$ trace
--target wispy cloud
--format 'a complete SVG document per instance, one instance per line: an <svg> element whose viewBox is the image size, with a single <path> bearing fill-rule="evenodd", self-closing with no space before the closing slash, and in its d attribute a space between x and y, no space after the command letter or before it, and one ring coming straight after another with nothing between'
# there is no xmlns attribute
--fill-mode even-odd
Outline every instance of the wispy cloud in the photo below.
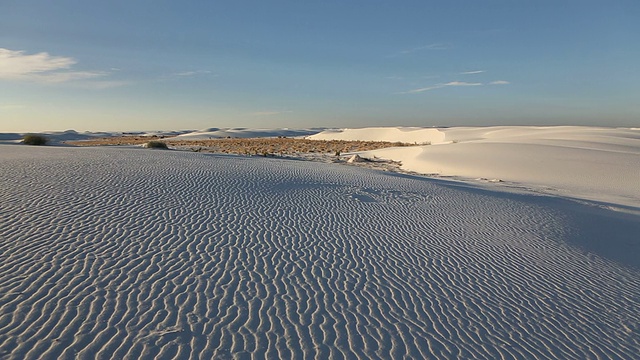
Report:
<svg viewBox="0 0 640 360"><path fill-rule="evenodd" d="M289 110L267 110L265 111L259 111L250 113L250 115L255 116L271 116L284 114L289 113L293 113L293 111Z"/></svg>
<svg viewBox="0 0 640 360"><path fill-rule="evenodd" d="M480 86L484 84L480 83L474 83L457 81L453 81L442 85L447 86Z"/></svg>
<svg viewBox="0 0 640 360"><path fill-rule="evenodd" d="M478 86L482 86L482 83L475 83L456 81L451 82L438 84L428 87L421 88L405 91L400 94L411 94L424 92L447 87L463 87Z"/></svg>
<svg viewBox="0 0 640 360"><path fill-rule="evenodd" d="M444 87L444 85L436 85L429 87L421 88L410 90L403 92L400 93L402 94L410 94L419 93L432 90L437 89Z"/></svg>
<svg viewBox="0 0 640 360"><path fill-rule="evenodd" d="M71 68L78 63L74 58L59 56L53 56L45 52L29 55L22 51L18 51L0 48L0 80L26 81L52 84L92 80L92 88L100 88L113 87L116 83L120 86L126 82L104 81L104 85L100 81L95 79L106 77L109 73L101 71L76 71Z"/></svg>
<svg viewBox="0 0 640 360"><path fill-rule="evenodd" d="M64 72L34 73L30 74L25 74L19 77L19 79L24 80L36 81L40 82L49 83L62 83L74 81L83 80L94 79L103 77L108 74L104 72L76 71L66 71Z"/></svg>
<svg viewBox="0 0 640 360"><path fill-rule="evenodd" d="M168 81L176 81L192 79L209 79L218 77L219 75L214 73L209 70L186 70L182 71L170 73L166 73L158 76L157 81L165 82Z"/></svg>
<svg viewBox="0 0 640 360"><path fill-rule="evenodd" d="M88 89L100 90L130 85L133 83L129 81L118 81L100 80L98 81L85 81L74 83L74 86L77 87Z"/></svg>
<svg viewBox="0 0 640 360"><path fill-rule="evenodd" d="M470 75L483 73L486 71L482 70L476 70L474 71L468 71L459 73L459 74L464 75Z"/></svg>
<svg viewBox="0 0 640 360"><path fill-rule="evenodd" d="M501 80L496 80L498 81L493 81L488 84L493 85L507 85L511 83L509 81Z"/></svg>
<svg viewBox="0 0 640 360"><path fill-rule="evenodd" d="M41 73L55 70L66 69L77 63L74 59L66 57L60 57L52 56L45 52L31 55L25 55L23 51L16 51L0 48L0 78L13 78L23 76L28 74Z"/></svg>

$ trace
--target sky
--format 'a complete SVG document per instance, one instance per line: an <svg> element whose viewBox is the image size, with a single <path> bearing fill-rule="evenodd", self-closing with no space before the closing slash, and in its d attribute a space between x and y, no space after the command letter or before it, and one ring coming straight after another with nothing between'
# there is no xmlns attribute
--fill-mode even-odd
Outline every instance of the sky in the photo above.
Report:
<svg viewBox="0 0 640 360"><path fill-rule="evenodd" d="M264 0L108 0L0 0L0 132L24 132L61 130L92 131L192 130L214 127L306 128L311 127L555 125L640 126L640 1L544 0L535 1L499 0L339 0L312 1Z"/></svg>

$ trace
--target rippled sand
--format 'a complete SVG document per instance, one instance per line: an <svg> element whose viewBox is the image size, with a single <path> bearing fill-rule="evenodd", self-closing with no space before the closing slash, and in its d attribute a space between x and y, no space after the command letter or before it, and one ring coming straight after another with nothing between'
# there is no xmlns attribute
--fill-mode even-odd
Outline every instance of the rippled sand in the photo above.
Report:
<svg viewBox="0 0 640 360"><path fill-rule="evenodd" d="M331 164L137 149L97 148L40 148L0 145L0 358L285 358L634 358L640 346L640 267L638 263L640 219L549 197L496 193L415 177Z"/></svg>

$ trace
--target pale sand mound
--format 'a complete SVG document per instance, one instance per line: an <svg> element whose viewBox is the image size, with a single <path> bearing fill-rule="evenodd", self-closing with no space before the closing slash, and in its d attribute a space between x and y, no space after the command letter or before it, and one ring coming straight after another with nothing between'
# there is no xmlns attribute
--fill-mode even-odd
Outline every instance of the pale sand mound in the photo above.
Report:
<svg viewBox="0 0 640 360"><path fill-rule="evenodd" d="M640 265L638 249L639 219L548 197L493 193L432 180L329 164L117 148L38 148L10 145L0 147L0 359L60 358L159 358L164 359L257 358L484 358L634 358L640 343Z"/></svg>
<svg viewBox="0 0 640 360"><path fill-rule="evenodd" d="M242 128L209 128L186 133L167 139L174 140L201 140L227 138L252 138L275 137L299 137L317 133L323 129L290 129L286 128L276 129L264 129Z"/></svg>
<svg viewBox="0 0 640 360"><path fill-rule="evenodd" d="M367 141L380 141L425 144L434 144L443 142L445 139L445 134L441 131L437 129L412 127L374 127L370 128L352 129L328 130L313 135L305 137L312 140L334 140Z"/></svg>
<svg viewBox="0 0 640 360"><path fill-rule="evenodd" d="M468 127L462 128L422 129L426 131L438 131L444 136L442 141L435 143L430 135L415 138L416 142L430 141L434 145L410 148L383 149L359 155L366 157L377 157L401 162L403 169L419 173L475 179L499 180L522 187L566 197L599 201L614 206L640 211L640 131L632 129L565 126L541 127L501 126L497 127ZM373 140L378 138L380 133L398 134L397 139L403 139L402 128L364 128L357 131L346 129L342 133L324 132L317 136L325 139L350 137L359 140ZM411 133L420 134L415 128ZM395 141L390 136L387 141Z"/></svg>

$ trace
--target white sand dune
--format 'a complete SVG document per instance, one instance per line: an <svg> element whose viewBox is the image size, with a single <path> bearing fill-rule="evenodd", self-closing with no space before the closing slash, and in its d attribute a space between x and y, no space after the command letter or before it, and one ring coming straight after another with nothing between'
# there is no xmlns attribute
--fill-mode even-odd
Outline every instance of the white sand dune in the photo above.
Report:
<svg viewBox="0 0 640 360"><path fill-rule="evenodd" d="M429 143L442 143L445 139L445 133L437 129L431 128L409 127L372 127L368 128L342 129L327 130L307 137L308 139L317 140L337 140L360 141L377 141L398 142L424 144Z"/></svg>
<svg viewBox="0 0 640 360"><path fill-rule="evenodd" d="M63 143L67 141L75 141L88 140L97 138L116 137L125 135L148 136L174 137L191 131L156 131L122 132L80 132L73 130L67 130L65 131L52 131L38 132L36 133L47 138L50 145L64 145ZM0 144L19 143L27 133L0 133Z"/></svg>
<svg viewBox="0 0 640 360"><path fill-rule="evenodd" d="M183 140L193 140L229 138L250 138L273 137L299 137L314 134L324 130L319 128L303 129L290 129L286 128L272 129L238 128L209 128L205 129L184 133L170 139Z"/></svg>
<svg viewBox="0 0 640 360"><path fill-rule="evenodd" d="M64 131L38 132L37 134L41 135L47 138L47 139L51 145L59 145L66 141L71 141L86 140L95 138L106 137L120 136L124 133L118 132L78 132L74 130L68 130ZM19 143L26 134L27 133L0 133L0 144L5 143Z"/></svg>
<svg viewBox="0 0 640 360"><path fill-rule="evenodd" d="M78 132L74 130L46 132L37 133L44 136L54 145L59 145L66 141L72 141L85 140L103 137L113 137L126 135L149 136L159 136L166 139L181 140L194 140L232 138L250 138L273 137L301 137L319 133L325 130L324 128L292 129L287 128L265 129L241 128L209 128L195 131L184 130L180 131L155 131L133 132ZM19 143L26 133L0 133L0 144Z"/></svg>
<svg viewBox="0 0 640 360"><path fill-rule="evenodd" d="M156 358L160 359L215 358L555 358L637 358L640 341L640 218L558 198L487 191L462 184L332 164L140 149L39 147L0 145L0 359L68 358Z"/></svg>
<svg viewBox="0 0 640 360"><path fill-rule="evenodd" d="M408 128L381 128L347 129L340 131L324 132L309 138L330 139L376 140L382 138L408 142L430 142L433 146L422 146L418 148L397 148L372 151L360 156L377 157L400 161L403 169L420 173L463 178L506 182L510 186L517 186L561 196L602 202L614 207L640 210L640 132L636 129L565 126L543 127L503 126L497 127L446 128L434 129ZM437 132L438 137L431 135Z"/></svg>

